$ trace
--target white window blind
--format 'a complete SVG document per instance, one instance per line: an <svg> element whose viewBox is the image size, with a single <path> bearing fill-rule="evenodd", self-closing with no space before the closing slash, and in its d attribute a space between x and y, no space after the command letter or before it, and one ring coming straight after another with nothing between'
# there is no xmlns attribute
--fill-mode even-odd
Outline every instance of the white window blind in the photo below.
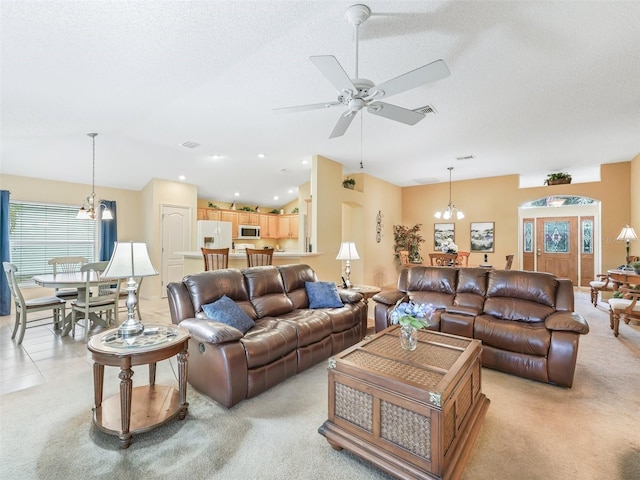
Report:
<svg viewBox="0 0 640 480"><path fill-rule="evenodd" d="M10 201L10 259L18 268L18 278L20 282L28 281L34 275L54 272L51 266L47 264L49 259L60 256L82 256L87 258L90 262L94 261L96 248L97 222L89 220L80 220L75 218L79 208L75 206Z"/></svg>

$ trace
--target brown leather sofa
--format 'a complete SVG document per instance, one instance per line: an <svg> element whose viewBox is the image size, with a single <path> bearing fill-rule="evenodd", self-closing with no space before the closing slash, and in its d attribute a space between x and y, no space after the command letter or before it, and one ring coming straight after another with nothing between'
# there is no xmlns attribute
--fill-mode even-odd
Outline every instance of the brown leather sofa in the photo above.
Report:
<svg viewBox="0 0 640 480"><path fill-rule="evenodd" d="M253 397L301 371L362 340L367 329L367 309L362 295L356 292L339 289L339 295L345 306L337 308L310 309L305 283L318 281L316 273L307 265L298 264L282 266L267 266L209 271L185 277L182 282L170 283L167 287L172 322L187 328L191 334L189 348L188 381L197 389L226 407L230 407L244 399ZM245 333L226 324L208 319L202 310L202 306L216 301L224 295L232 299L256 324Z"/></svg>
<svg viewBox="0 0 640 480"><path fill-rule="evenodd" d="M590 332L586 319L574 312L573 283L567 279L559 279L550 274L540 272L496 270L481 268L414 267L402 270L396 290L383 291L374 296L376 332L389 326L389 314L399 300L433 304L437 309L431 320L430 329L481 340L483 345L482 362L484 366L526 378L567 387L572 386L580 335Z"/></svg>

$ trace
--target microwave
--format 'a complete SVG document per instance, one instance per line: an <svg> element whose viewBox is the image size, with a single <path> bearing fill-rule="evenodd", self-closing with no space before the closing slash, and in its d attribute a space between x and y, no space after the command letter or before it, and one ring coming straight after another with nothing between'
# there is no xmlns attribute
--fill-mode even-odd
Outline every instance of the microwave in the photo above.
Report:
<svg viewBox="0 0 640 480"><path fill-rule="evenodd" d="M238 234L237 239L260 239L260 227L252 225L238 225Z"/></svg>

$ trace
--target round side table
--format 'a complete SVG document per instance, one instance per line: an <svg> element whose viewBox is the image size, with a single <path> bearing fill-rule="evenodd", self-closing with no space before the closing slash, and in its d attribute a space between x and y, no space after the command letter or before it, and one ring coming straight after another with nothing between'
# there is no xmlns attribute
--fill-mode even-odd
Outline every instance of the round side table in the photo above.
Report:
<svg viewBox="0 0 640 480"><path fill-rule="evenodd" d="M189 332L184 327L164 325L146 325L143 333L135 337L119 337L115 328L93 336L87 345L93 359L94 395L93 422L104 433L118 435L121 448L128 448L131 442L133 433L145 432L165 423L178 416L180 420L184 419L189 408L186 399L187 365ZM177 355L178 373L178 388L155 384L156 362L170 358ZM104 365L120 367L120 393L103 400ZM130 367L149 364L149 384L133 388L132 381L133 371Z"/></svg>

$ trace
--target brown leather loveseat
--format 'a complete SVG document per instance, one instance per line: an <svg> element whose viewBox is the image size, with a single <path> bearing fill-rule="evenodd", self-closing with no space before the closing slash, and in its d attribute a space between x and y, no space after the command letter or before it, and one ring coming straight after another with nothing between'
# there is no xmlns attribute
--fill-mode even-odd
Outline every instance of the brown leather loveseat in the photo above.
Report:
<svg viewBox="0 0 640 480"><path fill-rule="evenodd" d="M484 366L531 379L567 387L572 386L580 335L588 333L589 328L585 319L574 312L574 298L572 282L567 279L559 279L550 274L540 272L495 270L481 268L414 267L402 270L399 277L397 290L384 291L374 296L376 332L389 326L389 315L398 301L413 301L417 303L431 303L438 309L432 318L430 329L481 340L483 345L482 362Z"/></svg>
<svg viewBox="0 0 640 480"><path fill-rule="evenodd" d="M362 340L366 332L367 310L362 295L354 291L338 290L343 307L310 309L305 282L318 282L317 274L308 265L297 264L282 266L267 266L209 271L187 276L180 282L170 283L167 287L172 322L187 328L191 334L189 349L188 380L194 387L226 407L230 407L244 399L253 397L301 371ZM210 320L203 311L203 307L225 296L234 301L255 323L246 333L222 322Z"/></svg>

